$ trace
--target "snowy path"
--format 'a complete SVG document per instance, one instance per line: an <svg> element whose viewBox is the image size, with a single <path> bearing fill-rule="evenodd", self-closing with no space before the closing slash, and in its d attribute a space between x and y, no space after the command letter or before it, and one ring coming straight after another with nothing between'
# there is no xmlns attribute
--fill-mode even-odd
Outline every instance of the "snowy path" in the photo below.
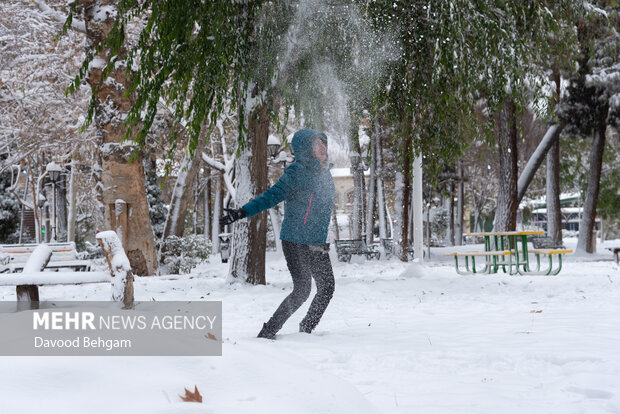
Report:
<svg viewBox="0 0 620 414"><path fill-rule="evenodd" d="M205 358L84 358L0 358L4 373L0 401L0 412L31 412L42 402L49 412L79 413L87 407L93 412L126 412L299 413L498 413L620 413L620 268L609 260L588 262L570 258L558 277L458 276L448 262L434 262L424 266L387 261L335 265L336 294L319 328L312 336L295 332L306 306L291 318L274 342L254 338L261 326L292 286L283 259L271 253L267 261L269 285L256 287L225 284L226 265L214 262L189 275L138 279L136 290L138 300L223 300L224 356ZM46 299L91 300L107 298L110 288L100 284L80 287L43 287L40 294ZM205 398L203 405L177 403L179 393L195 383ZM1 288L0 300L13 300L14 289ZM120 371L126 368L130 372L125 379ZM39 395L38 401L32 400L32 393Z"/></svg>

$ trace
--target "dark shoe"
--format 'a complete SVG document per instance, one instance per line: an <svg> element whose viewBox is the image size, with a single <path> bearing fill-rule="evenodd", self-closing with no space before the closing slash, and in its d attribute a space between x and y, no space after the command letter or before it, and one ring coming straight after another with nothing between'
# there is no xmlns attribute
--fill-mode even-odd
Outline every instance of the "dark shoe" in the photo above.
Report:
<svg viewBox="0 0 620 414"><path fill-rule="evenodd" d="M312 329L304 325L301 325L300 323L299 332L304 333L310 334L312 331Z"/></svg>
<svg viewBox="0 0 620 414"><path fill-rule="evenodd" d="M264 322L263 327L257 336L258 338L273 339L271 340L275 339L276 333L270 330L269 330L266 323L265 324Z"/></svg>

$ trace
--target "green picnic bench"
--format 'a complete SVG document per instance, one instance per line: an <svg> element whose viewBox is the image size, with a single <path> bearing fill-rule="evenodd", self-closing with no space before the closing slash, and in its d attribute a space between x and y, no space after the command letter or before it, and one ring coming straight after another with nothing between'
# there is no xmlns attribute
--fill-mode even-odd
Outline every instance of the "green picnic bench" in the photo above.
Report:
<svg viewBox="0 0 620 414"><path fill-rule="evenodd" d="M511 275L557 275L562 267L562 255L572 253L572 250L556 248L529 248L527 237L532 235L539 236L545 233L541 231L508 231L506 232L491 232L470 234L470 236L480 236L485 238L484 251L472 251L448 253L445 256L453 256L455 260L456 271L460 274L497 273L500 269ZM484 268L476 269L476 257L484 257ZM541 270L541 257L546 257L548 261L548 266ZM531 266L529 255L534 254L536 258L536 267ZM465 268L461 269L459 263L460 256L465 259ZM554 267L554 257L557 257L557 265Z"/></svg>

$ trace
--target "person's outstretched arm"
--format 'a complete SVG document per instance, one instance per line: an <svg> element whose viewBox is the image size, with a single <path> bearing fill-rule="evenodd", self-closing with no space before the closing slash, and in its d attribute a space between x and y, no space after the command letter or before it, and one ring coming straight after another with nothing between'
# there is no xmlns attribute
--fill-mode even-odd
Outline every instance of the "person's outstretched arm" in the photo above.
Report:
<svg viewBox="0 0 620 414"><path fill-rule="evenodd" d="M251 217L263 211L273 207L285 200L295 191L297 190L299 185L298 180L300 169L304 168L298 164L294 163L287 167L280 179L270 188L263 193L241 207L247 217Z"/></svg>
<svg viewBox="0 0 620 414"><path fill-rule="evenodd" d="M298 181L301 165L295 163L287 167L284 173L280 178L277 183L263 193L244 205L238 210L225 209L230 213L222 218L222 223L226 225L245 217L251 217L263 211L273 207L288 198L292 193L298 189Z"/></svg>

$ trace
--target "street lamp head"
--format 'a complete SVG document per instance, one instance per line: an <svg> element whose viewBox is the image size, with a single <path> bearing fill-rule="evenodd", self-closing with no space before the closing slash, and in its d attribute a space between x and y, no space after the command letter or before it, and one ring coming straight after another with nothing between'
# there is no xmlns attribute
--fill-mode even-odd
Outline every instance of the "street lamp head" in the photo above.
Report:
<svg viewBox="0 0 620 414"><path fill-rule="evenodd" d="M278 153L279 153L281 142L280 138L275 135L271 134L268 136L267 147L269 155L272 159L275 158Z"/></svg>
<svg viewBox="0 0 620 414"><path fill-rule="evenodd" d="M54 183L58 180L62 169L60 166L53 162L49 162L46 167L46 171L47 171L51 181Z"/></svg>
<svg viewBox="0 0 620 414"><path fill-rule="evenodd" d="M269 155L272 159L276 157L276 156L279 152L280 146L280 144L271 143L267 145L267 147Z"/></svg>

